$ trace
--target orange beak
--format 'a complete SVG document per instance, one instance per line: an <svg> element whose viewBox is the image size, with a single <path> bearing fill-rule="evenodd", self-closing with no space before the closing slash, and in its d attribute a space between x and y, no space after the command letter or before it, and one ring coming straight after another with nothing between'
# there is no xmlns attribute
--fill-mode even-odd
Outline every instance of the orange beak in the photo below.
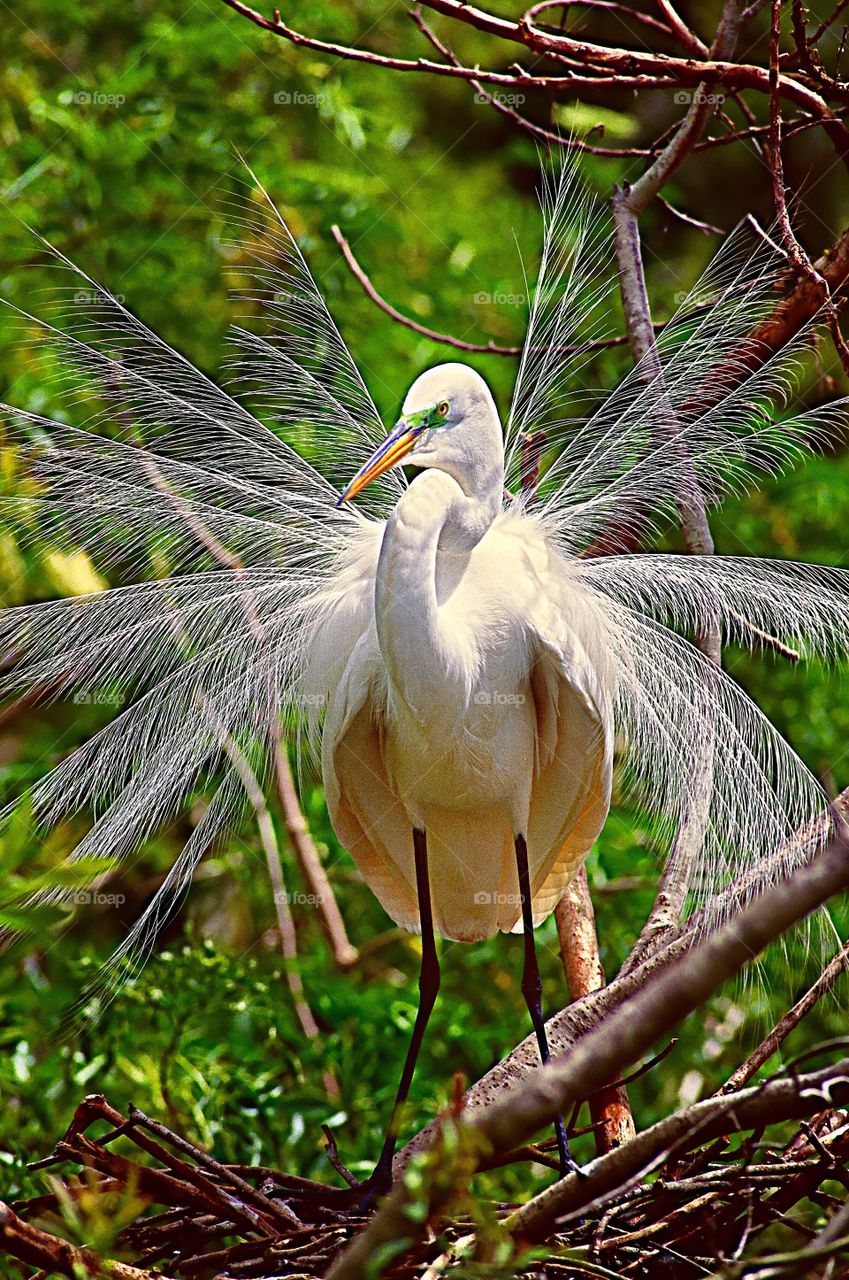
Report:
<svg viewBox="0 0 849 1280"><path fill-rule="evenodd" d="M336 502L337 508L355 497L370 483L399 463L412 449L424 427L410 424L406 419L401 419L386 438L354 476Z"/></svg>

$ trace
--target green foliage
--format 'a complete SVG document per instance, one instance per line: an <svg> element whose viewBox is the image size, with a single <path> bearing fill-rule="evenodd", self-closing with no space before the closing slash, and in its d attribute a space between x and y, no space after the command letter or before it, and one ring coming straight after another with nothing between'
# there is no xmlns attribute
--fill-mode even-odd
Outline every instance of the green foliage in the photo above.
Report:
<svg viewBox="0 0 849 1280"><path fill-rule="evenodd" d="M478 342L517 343L525 324L519 246L532 276L538 233L535 150L463 86L335 63L268 38L214 1L139 0L117 7L105 0L29 1L25 23L9 10L0 39L11 45L0 62L1 294L22 309L38 311L54 281L30 225L122 295L135 312L206 371L214 372L222 357L224 332L237 310L226 289L240 278L239 250L227 244L250 188L239 155L247 158L291 222L388 422L416 373L453 353L392 323L365 298L340 259L329 228L338 222L379 290L418 321ZM335 972L313 909L295 902L303 981L321 1027L319 1042L306 1041L296 1021L275 940L273 904L258 840L248 823L202 869L187 906L151 961L93 1025L67 1018L90 978L142 908L189 831L192 815L160 834L136 862L105 882L112 902L35 909L26 902L37 887L80 888L91 874L67 877L55 867L78 833L64 825L46 844L14 825L0 842L0 925L28 931L0 969L0 1189L14 1196L44 1187L23 1165L57 1139L84 1092L104 1091L119 1108L134 1101L226 1159L274 1164L312 1176L327 1177L319 1125L330 1122L344 1160L364 1174L377 1153L415 1013L417 942L397 936L332 835L319 788L308 787L303 799L354 940L367 951L352 976ZM443 988L411 1095L408 1129L448 1104L455 1071L474 1079L528 1030L520 989L521 941L501 937L473 947L443 944ZM719 1082L764 1027L770 994L784 1008L814 974L800 944L767 958L763 987L724 993L697 1024L687 1023L671 1056L631 1088L641 1126ZM720 550L841 562L846 552L849 464L843 455L825 458L718 513L714 526ZM837 787L845 785L849 716L836 681L816 669L804 674L774 658L735 660L730 667L813 767ZM599 928L607 971L620 964L648 911L657 862L638 820L617 808L590 860L590 879L601 891L627 876L644 887L598 895ZM0 725L0 781L6 798L20 793L103 722L108 708L59 699L47 707L25 709ZM6 604L98 588L98 566L44 540L32 517L0 527L0 599ZM669 197L726 226L769 197L756 155L724 148L683 171ZM0 376L4 400L62 417L72 413L71 395L60 391L55 362L28 321L0 313ZM671 220L657 207L648 220L647 263L655 313L668 316L711 254L706 237ZM370 8L312 0L297 12L300 26L350 39L366 28L373 46L417 54L422 49L402 9L390 11L375 29ZM646 127L630 110L606 114L587 106L561 108L576 130L602 121L608 139L627 144ZM566 1000L552 921L539 934L547 1004ZM791 1052L841 1029L836 1005L826 1002L791 1042ZM472 357L506 408L514 370L512 361ZM590 157L586 178L604 194L633 167ZM599 357L584 376L609 385L628 360L619 350ZM0 491L25 492L11 449L0 450ZM491 1184L502 1195L528 1195L529 1176L504 1170ZM823 238L839 213L825 189L819 207ZM104 1244L110 1226L79 1221L69 1226ZM339 1079L341 1098L329 1100L321 1078L326 1067ZM308 891L287 861L292 890ZM470 61L482 36L467 32ZM586 1137L575 1144L580 1159L592 1150Z"/></svg>

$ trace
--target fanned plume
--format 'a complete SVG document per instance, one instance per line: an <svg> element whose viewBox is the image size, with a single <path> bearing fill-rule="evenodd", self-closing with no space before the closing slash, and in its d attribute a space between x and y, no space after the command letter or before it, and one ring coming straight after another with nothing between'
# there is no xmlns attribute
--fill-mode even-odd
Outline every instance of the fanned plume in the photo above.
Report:
<svg viewBox="0 0 849 1280"><path fill-rule="evenodd" d="M323 700L343 674L329 664L315 680L324 638L342 615L370 618L382 522L405 485L398 471L364 492L362 510L335 507L336 488L358 470L384 434L374 403L291 233L262 191L250 217L241 222L239 252L253 267L256 286L244 298L270 320L262 335L248 321L234 332L229 391L195 370L107 291L54 249L54 262L72 281L50 320L20 314L54 342L70 370L74 404L87 406L74 427L4 405L2 419L32 482L6 513L37 515L38 539L80 547L126 584L92 596L9 609L0 618L0 647L17 658L0 683L3 696L42 689L46 697L109 687L120 707L112 721L38 782L31 801L42 830L80 812L91 822L73 857L121 857L133 853L201 787L213 798L156 898L117 953L104 985L111 994L127 960L142 957L184 892L197 862L238 816L243 796L227 750L235 742L261 767L269 735L287 728L317 740ZM577 559L602 534L612 547L647 533L694 482L710 502L788 464L843 422L843 404L787 413L794 372L810 335L764 361L746 339L772 302L779 263L735 236L657 339L661 373L639 365L605 398L581 385L594 340L606 335L609 239L603 215L581 189L569 162L543 187L544 244L506 435L507 485L515 491L522 475L522 443L542 431L540 480L533 514L524 515L526 497L508 501L500 520L523 521L549 546L563 601L582 601L584 624L605 670L631 794L655 815L667 844L701 803L695 899L708 904L719 887L777 876L802 854L789 837L828 811L823 794L801 762L731 678L711 665L686 637L718 620L728 641L756 648L772 636L805 653L838 660L849 650L849 573L764 560L621 554ZM736 900L733 889L718 896L724 911Z"/></svg>

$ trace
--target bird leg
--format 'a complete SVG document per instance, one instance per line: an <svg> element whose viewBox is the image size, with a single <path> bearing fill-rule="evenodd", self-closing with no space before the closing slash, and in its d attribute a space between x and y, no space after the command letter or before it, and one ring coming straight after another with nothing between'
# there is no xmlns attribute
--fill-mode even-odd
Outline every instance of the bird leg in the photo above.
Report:
<svg viewBox="0 0 849 1280"><path fill-rule="evenodd" d="M542 1009L542 984L536 955L527 846L525 836L519 833L515 837L515 847L523 926L524 960L521 988L530 1016L539 1047L540 1057L543 1064L549 1061L550 1055ZM561 1178L577 1167L570 1153L563 1116L556 1116L555 1127Z"/></svg>
<svg viewBox="0 0 849 1280"><path fill-rule="evenodd" d="M376 1196L388 1191L392 1184L392 1165L398 1138L402 1110L407 1098L424 1034L440 988L440 968L435 944L428 867L426 833L414 827L413 832L417 897L421 924L422 954L419 978L419 1005L412 1035L391 1116L384 1145L374 1171L362 1188L367 1192L362 1207L368 1208Z"/></svg>

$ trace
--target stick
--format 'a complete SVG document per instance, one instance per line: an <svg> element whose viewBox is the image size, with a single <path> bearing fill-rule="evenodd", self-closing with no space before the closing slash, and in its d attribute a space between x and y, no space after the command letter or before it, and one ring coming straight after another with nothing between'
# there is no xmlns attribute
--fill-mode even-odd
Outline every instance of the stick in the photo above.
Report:
<svg viewBox="0 0 849 1280"><path fill-rule="evenodd" d="M570 997L574 1001L605 986L606 980L599 952L594 911L585 869L582 865L555 909L555 916L561 955ZM631 1140L636 1133L625 1084L616 1082L609 1087L592 1094L589 1100L590 1117L593 1122L597 1154L601 1155Z"/></svg>

